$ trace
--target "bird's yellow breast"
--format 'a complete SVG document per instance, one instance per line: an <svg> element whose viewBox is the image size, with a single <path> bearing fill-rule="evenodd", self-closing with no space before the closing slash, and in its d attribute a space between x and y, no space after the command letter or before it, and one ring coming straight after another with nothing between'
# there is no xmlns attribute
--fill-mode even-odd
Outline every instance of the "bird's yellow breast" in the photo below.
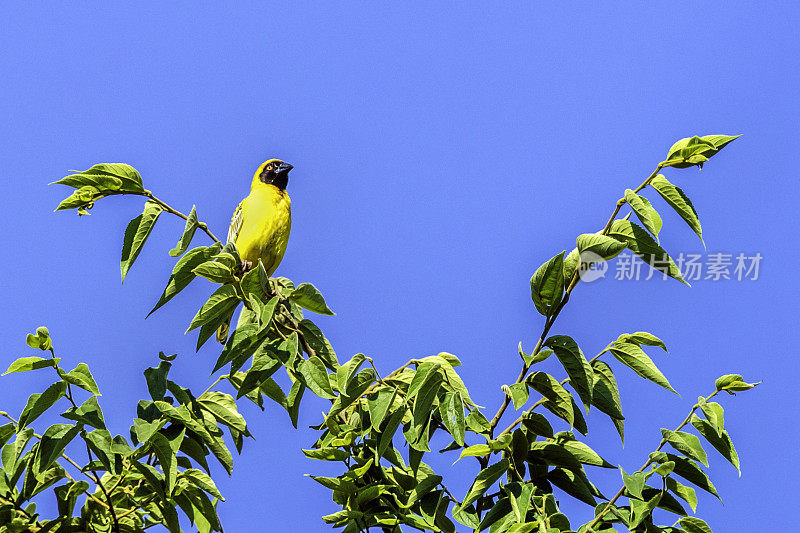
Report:
<svg viewBox="0 0 800 533"><path fill-rule="evenodd" d="M291 202L287 193L272 185L265 185L252 190L248 197L242 201L242 226L235 240L235 244L243 260L256 263L260 258L269 276L276 270L282 259L287 247L291 226Z"/></svg>

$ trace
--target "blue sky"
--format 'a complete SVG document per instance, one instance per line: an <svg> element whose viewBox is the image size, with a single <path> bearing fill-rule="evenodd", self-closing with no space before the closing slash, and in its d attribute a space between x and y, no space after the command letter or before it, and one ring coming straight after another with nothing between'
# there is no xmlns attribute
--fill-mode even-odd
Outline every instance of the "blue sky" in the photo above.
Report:
<svg viewBox="0 0 800 533"><path fill-rule="evenodd" d="M675 427L699 394L709 394L716 376L733 371L765 383L753 392L722 399L726 422L742 462L742 476L712 451L711 475L726 505L701 495L699 513L716 531L789 530L796 520L798 418L796 412L798 255L796 241L798 102L798 8L792 4L656 2L585 7L465 4L292 3L282 4L188 5L37 4L3 5L0 170L4 185L0 221L8 236L1 268L5 361L29 354L24 334L47 324L65 364L89 363L100 385L104 410L115 432L125 433L137 399L147 394L141 372L161 351L180 354L172 374L184 384L203 391L216 353L209 347L194 355L194 336L182 332L212 286L200 280L145 322L172 266L168 252L182 231L182 221L163 216L123 287L118 280L123 227L142 209L138 198L114 198L99 202L90 218L51 212L67 191L46 183L100 161L128 162L140 170L149 189L184 212L196 204L199 216L221 236L258 163L273 155L295 164L288 189L293 199L293 234L279 274L318 285L338 315L318 320L342 359L363 351L386 373L412 358L449 350L463 359L463 376L477 402L493 413L501 399L500 386L514 381L518 371L517 342L530 349L542 326L530 301L528 281L536 267L561 249L572 249L577 234L599 230L624 188L637 186L679 137L717 133L744 134L703 169L669 170L668 178L685 189L699 211L709 252L762 254L760 277L754 281L696 281L691 289L672 281L601 281L580 287L552 332L571 336L592 356L622 332L649 330L665 340L671 353L652 355L682 396L678 398L622 369L617 371L627 423L624 450L606 416L588 416L592 446L613 463L635 470L660 438L659 427ZM227 531L252 531L252 523L270 523L270 530L326 530L318 516L336 511L328 491L302 475L330 471L299 452L314 440L310 429L292 430L284 411L244 408L256 442L248 442L231 479L218 476L227 501L220 509ZM651 198L666 220L661 242L671 252L703 253L699 240L658 198ZM5 376L0 389L1 408L18 414L29 394L50 383L43 374ZM463 494L476 465L435 458L455 492ZM590 518L590 509L563 496L562 503L577 522ZM316 423L324 402L305 403L300 427ZM614 493L619 477L611 471L601 486Z"/></svg>

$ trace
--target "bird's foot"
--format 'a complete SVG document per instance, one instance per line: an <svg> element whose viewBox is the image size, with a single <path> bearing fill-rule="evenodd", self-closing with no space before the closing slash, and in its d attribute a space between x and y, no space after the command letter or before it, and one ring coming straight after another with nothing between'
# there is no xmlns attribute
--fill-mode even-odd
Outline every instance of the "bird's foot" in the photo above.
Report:
<svg viewBox="0 0 800 533"><path fill-rule="evenodd" d="M246 273L247 272L253 268L254 264L252 261L246 260L242 260L240 267L242 273Z"/></svg>

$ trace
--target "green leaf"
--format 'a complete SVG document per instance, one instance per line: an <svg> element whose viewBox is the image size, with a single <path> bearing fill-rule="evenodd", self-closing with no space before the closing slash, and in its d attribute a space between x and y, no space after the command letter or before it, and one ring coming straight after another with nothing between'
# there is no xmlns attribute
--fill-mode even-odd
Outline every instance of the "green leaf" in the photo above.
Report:
<svg viewBox="0 0 800 533"><path fill-rule="evenodd" d="M739 459L733 443L728 434L724 429L721 435L718 434L716 428L707 421L700 418L696 415L692 415L691 423L700 434L724 457L735 466L741 477L741 473Z"/></svg>
<svg viewBox="0 0 800 533"><path fill-rule="evenodd" d="M302 319L299 324L301 335L315 353L314 355L318 356L328 368L335 371L340 366L335 352L331 345L318 327L311 321L307 319Z"/></svg>
<svg viewBox="0 0 800 533"><path fill-rule="evenodd" d="M424 362L419 365L407 391L407 399L409 400L414 398L422 389L424 385L438 376L438 377L441 382L441 375L439 375L440 364L431 362Z"/></svg>
<svg viewBox="0 0 800 533"><path fill-rule="evenodd" d="M61 377L67 382L90 392L95 395L99 395L99 389L92 375L88 366L84 363L80 363L72 370Z"/></svg>
<svg viewBox="0 0 800 533"><path fill-rule="evenodd" d="M66 385L62 380L53 384L42 393L35 393L30 396L26 405L19 418L18 425L18 431L31 423L60 399L64 394L66 390Z"/></svg>
<svg viewBox="0 0 800 533"><path fill-rule="evenodd" d="M682 189L670 183L663 175L659 174L654 178L649 183L673 209L689 226L698 236L703 243L702 228L697 213L691 201Z"/></svg>
<svg viewBox="0 0 800 533"><path fill-rule="evenodd" d="M615 257L626 248L626 244L610 237L597 233L590 234L582 234L577 237L577 249L580 253L580 259L585 261L596 260L598 257L593 257L587 254L591 254L598 256L604 260L609 260Z"/></svg>
<svg viewBox="0 0 800 533"><path fill-rule="evenodd" d="M666 353L667 349L663 341L651 333L639 331L641 332L629 333L624 333L619 336L617 340L619 342L625 342L638 345L656 346L662 348Z"/></svg>
<svg viewBox="0 0 800 533"><path fill-rule="evenodd" d="M540 371L529 375L526 381L531 387L542 395L562 411L563 417L573 427L575 418L571 394L563 388L563 386L554 377L546 373Z"/></svg>
<svg viewBox="0 0 800 533"><path fill-rule="evenodd" d="M609 236L625 243L630 250L651 267L687 285L675 263L665 250L659 246L646 230L627 220L614 220L609 231Z"/></svg>
<svg viewBox="0 0 800 533"><path fill-rule="evenodd" d="M130 268L138 256L143 246L150 234L163 209L159 204L148 200L145 204L143 212L129 223L125 231L123 246L121 257L121 273L123 282Z"/></svg>
<svg viewBox="0 0 800 533"><path fill-rule="evenodd" d="M612 369L603 361L597 360L592 363L594 374L594 378L592 402L599 410L614 419L620 420L624 420L618 388Z"/></svg>
<svg viewBox="0 0 800 533"><path fill-rule="evenodd" d="M576 247L566 255L563 261L563 270L564 288L567 288L581 263L579 249Z"/></svg>
<svg viewBox="0 0 800 533"><path fill-rule="evenodd" d="M79 422L100 429L105 429L105 424L103 415L96 396L90 396L79 408L71 407L65 412L61 414L62 417Z"/></svg>
<svg viewBox="0 0 800 533"><path fill-rule="evenodd" d="M188 248L195 233L199 226L199 224L196 212L196 206L193 205L186 221L184 231L175 248L169 251L169 255L173 257L177 257L183 254Z"/></svg>
<svg viewBox="0 0 800 533"><path fill-rule="evenodd" d="M564 289L564 278L563 265L565 250L558 254L539 267L532 277L530 282L532 299L537 310L543 315L549 317L559 305L561 301Z"/></svg>
<svg viewBox="0 0 800 533"><path fill-rule="evenodd" d="M215 418L222 423L238 431L247 434L247 429L245 419L239 413L234 398L228 394L216 391L210 391L202 394L197 400L199 405L214 415Z"/></svg>
<svg viewBox="0 0 800 533"><path fill-rule="evenodd" d="M459 507L463 509L479 499L509 468L509 461L503 458L501 461L481 470L463 500Z"/></svg>
<svg viewBox="0 0 800 533"><path fill-rule="evenodd" d="M523 406L529 400L529 391L527 383L516 383L509 386L507 386L507 393L512 399L515 411Z"/></svg>
<svg viewBox="0 0 800 533"><path fill-rule="evenodd" d="M652 512L658 505L662 497L662 493L658 493L647 501L634 499L630 501L632 511L629 526L630 531L634 531L636 527L652 514Z"/></svg>
<svg viewBox="0 0 800 533"><path fill-rule="evenodd" d="M760 382L754 383L747 383L743 381L743 376L736 374L730 374L722 376L715 381L716 390L724 390L730 393L743 391L751 389L760 384Z"/></svg>
<svg viewBox="0 0 800 533"><path fill-rule="evenodd" d="M562 335L556 335L550 337L545 341L544 346L551 348L555 353L561 363L564 367L570 379L570 384L574 387L582 401L587 408L592 402L592 398L594 379L594 371L577 344L572 338Z"/></svg>
<svg viewBox="0 0 800 533"><path fill-rule="evenodd" d="M657 384L676 394L677 394L668 381L652 361L638 345L630 343L617 341L613 343L609 349L615 358L633 370L640 376Z"/></svg>
<svg viewBox="0 0 800 533"><path fill-rule="evenodd" d="M689 433L678 431L673 431L662 428L661 431L663 438L674 448L688 457L698 461L708 467L708 462L706 454L702 447L698 437Z"/></svg>
<svg viewBox="0 0 800 533"><path fill-rule="evenodd" d="M334 398L333 390L331 386L328 373L322 361L317 356L313 356L302 362L299 369L301 374L306 379L306 385L318 396L322 398L330 399Z"/></svg>
<svg viewBox="0 0 800 533"><path fill-rule="evenodd" d="M445 400L439 403L439 411L440 417L445 427L458 445L465 446L465 434L466 426L463 402L460 393L456 392L448 392L445 396Z"/></svg>
<svg viewBox="0 0 800 533"><path fill-rule="evenodd" d="M49 367L55 367L60 360L59 358L44 358L35 356L33 357L29 357L19 358L11 364L6 372L2 374L4 376L11 373L22 372Z"/></svg>
<svg viewBox="0 0 800 533"><path fill-rule="evenodd" d="M529 440L533 440L530 436L530 434L552 438L553 436L553 429L546 417L539 413L534 412L527 412L521 423L523 427L529 433Z"/></svg>
<svg viewBox="0 0 800 533"><path fill-rule="evenodd" d="M389 412L397 395L397 389L390 387L381 387L367 397L368 409L370 417L370 425L375 431L379 430L380 426Z"/></svg>
<svg viewBox="0 0 800 533"><path fill-rule="evenodd" d="M195 267L192 271L194 275L203 277L215 283L228 283L236 280L231 268L223 263L216 261L207 261Z"/></svg>
<svg viewBox="0 0 800 533"><path fill-rule="evenodd" d="M590 486L585 478L578 472L562 468L556 468L548 473L547 478L551 483L568 494L585 503L592 506L596 505Z"/></svg>
<svg viewBox="0 0 800 533"><path fill-rule="evenodd" d="M79 432L81 428L68 424L56 424L51 426L44 432L40 441L38 453L38 463L37 467L39 472L43 472L49 468L53 463L63 452L66 447Z"/></svg>
<svg viewBox="0 0 800 533"><path fill-rule="evenodd" d="M199 470L190 467L179 474L178 479L186 479L193 485L199 488L214 497L224 501L225 499L217 488L211 477L205 473Z"/></svg>
<svg viewBox="0 0 800 533"><path fill-rule="evenodd" d="M646 481L646 475L642 472L635 472L629 476L620 466L620 471L623 479L623 483L629 495L639 499L642 499L642 490L644 489Z"/></svg>
<svg viewBox="0 0 800 533"><path fill-rule="evenodd" d="M686 533L712 533L711 529L706 522L701 519L694 517L682 517L679 522L681 526Z"/></svg>
<svg viewBox="0 0 800 533"><path fill-rule="evenodd" d="M626 189L624 197L644 227L658 239L658 235L662 227L662 221L661 217L646 198L637 194L632 189Z"/></svg>
<svg viewBox="0 0 800 533"><path fill-rule="evenodd" d="M188 332L201 326L207 325L215 330L228 316L230 316L240 301L233 285L223 285L212 294L206 303L204 303L191 322L187 331Z"/></svg>
<svg viewBox="0 0 800 533"><path fill-rule="evenodd" d="M487 456L492 453L492 449L489 445L485 444L476 444L463 449L460 454L459 460L465 457L482 457Z"/></svg>
<svg viewBox="0 0 800 533"><path fill-rule="evenodd" d="M697 165L702 168L702 164L717 153L728 144L740 136L718 135L708 135L700 137L696 136L689 138L684 138L679 140L670 147L664 166L672 166L676 168L686 168L693 165Z"/></svg>
<svg viewBox="0 0 800 533"><path fill-rule="evenodd" d="M307 458L326 461L344 461L349 458L349 454L344 450L332 447L323 447L325 448L313 449L303 449L301 450Z"/></svg>
<svg viewBox="0 0 800 533"><path fill-rule="evenodd" d="M668 453L666 453L662 462L668 461L674 463L673 473L683 478L687 481L719 498L718 492L713 484L703 470L693 461L689 459Z"/></svg>
<svg viewBox="0 0 800 533"><path fill-rule="evenodd" d="M174 267L166 287L155 306L148 314L149 315L169 301L188 285L196 276L193 272L195 267L209 260L219 251L220 247L219 242L207 247L203 246L194 248L181 257Z"/></svg>
<svg viewBox="0 0 800 533"><path fill-rule="evenodd" d="M298 287L291 292L289 298L302 307L313 312L324 315L336 315L327 305L324 298L318 289L313 285L309 283L301 283Z"/></svg>
<svg viewBox="0 0 800 533"><path fill-rule="evenodd" d="M697 497L694 489L683 485L671 477L668 477L664 480L668 490L685 501L689 504L693 512L696 512L697 502Z"/></svg>
<svg viewBox="0 0 800 533"><path fill-rule="evenodd" d="M228 339L213 368L212 373L216 372L230 362L232 366L231 372L235 372L243 364L245 360L254 355L257 350L261 347L266 340L268 333L266 330L260 332L258 325L254 323L250 323L238 327ZM273 357L277 354L273 353Z"/></svg>
<svg viewBox="0 0 800 533"><path fill-rule="evenodd" d="M165 436L159 433L154 433L149 441L156 456L163 472L166 485L166 495L170 496L176 483L178 466L177 464L176 451L172 449L170 442Z"/></svg>
<svg viewBox="0 0 800 533"><path fill-rule="evenodd" d="M724 410L721 405L715 402L706 402L704 397L698 397L698 405L700 406L701 410L709 423L717 432L718 436L721 437L724 430Z"/></svg>
<svg viewBox="0 0 800 533"><path fill-rule="evenodd" d="M135 168L129 165L121 163L101 163L94 165L88 169L83 171L70 171L78 173L67 177L56 183L77 187L89 184L93 184L99 189L103 189L109 186L109 190L118 190L111 188L116 185L104 185L107 184L113 184L120 183L119 189L129 192L144 192L141 176ZM104 178L112 178L112 180L107 180Z"/></svg>
<svg viewBox="0 0 800 533"><path fill-rule="evenodd" d="M377 450L377 455L379 458L384 456L387 449L391 446L393 437L401 422L406 413L406 409L405 405L402 405L390 415L386 425L380 435Z"/></svg>

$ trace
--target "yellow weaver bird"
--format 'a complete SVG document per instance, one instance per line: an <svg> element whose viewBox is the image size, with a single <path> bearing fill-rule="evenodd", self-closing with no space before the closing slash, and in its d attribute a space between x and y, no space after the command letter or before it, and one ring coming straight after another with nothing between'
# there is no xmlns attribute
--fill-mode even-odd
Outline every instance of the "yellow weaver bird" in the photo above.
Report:
<svg viewBox="0 0 800 533"><path fill-rule="evenodd" d="M230 225L227 238L227 243L234 243L240 255L245 271L261 261L268 275L272 275L282 260L287 247L291 226L291 200L285 189L288 183L288 175L293 166L278 159L270 159L259 166L252 179L250 194L242 200L234 212ZM229 320L217 330L217 340L224 344L227 339L230 324Z"/></svg>

